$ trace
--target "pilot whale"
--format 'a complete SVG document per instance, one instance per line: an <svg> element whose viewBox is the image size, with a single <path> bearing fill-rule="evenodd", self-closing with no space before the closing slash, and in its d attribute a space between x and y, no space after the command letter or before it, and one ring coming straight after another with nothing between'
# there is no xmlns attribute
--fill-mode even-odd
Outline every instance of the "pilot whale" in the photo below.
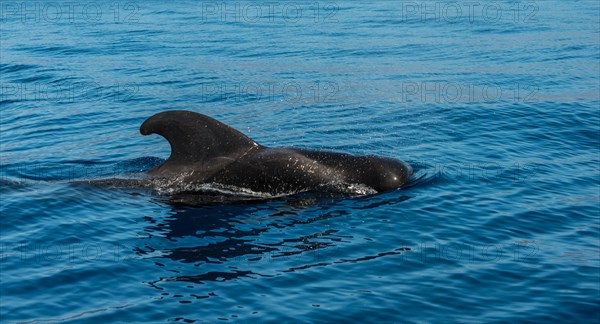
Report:
<svg viewBox="0 0 600 324"><path fill-rule="evenodd" d="M357 156L349 154L296 148L276 147L267 147L259 144L240 132L208 116L190 111L172 110L155 114L146 120L139 129L142 135L158 134L165 138L171 146L171 153L168 159L156 167L147 171L147 175L154 179L175 179L180 182L191 184L217 184L236 187L273 195L318 190L329 184L360 185L367 186L377 192L382 192L400 188L410 180L413 170L409 164L392 158L373 156Z"/></svg>

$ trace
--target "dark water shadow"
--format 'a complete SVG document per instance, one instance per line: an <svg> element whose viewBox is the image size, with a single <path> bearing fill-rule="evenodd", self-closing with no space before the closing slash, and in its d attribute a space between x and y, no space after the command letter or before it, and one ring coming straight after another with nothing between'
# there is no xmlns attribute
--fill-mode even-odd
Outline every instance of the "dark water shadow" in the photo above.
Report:
<svg viewBox="0 0 600 324"><path fill-rule="evenodd" d="M340 244L351 242L355 237L348 235L343 221L336 226L336 218L350 217L354 210L373 209L386 204L398 204L411 198L402 189L388 194L345 198L316 196L305 194L259 202L255 201L239 202L222 205L191 206L177 202L161 200L161 204L167 202L172 211L170 216L159 221L146 217L148 224L144 230L148 236L145 247L135 250L141 256L153 254L157 248L151 247L154 235L170 242L154 259L159 267L173 268L172 272L179 273L184 266L186 274L178 274L160 278L147 284L162 291L166 282L189 282L200 284L246 278L270 277L313 267L339 263L364 261L392 254L401 254L409 248L395 248L372 255L366 255L356 259L337 258L330 260L320 259L319 255L332 254ZM262 267L260 263L280 261L275 269ZM319 226L319 222L327 222L327 226Z"/></svg>

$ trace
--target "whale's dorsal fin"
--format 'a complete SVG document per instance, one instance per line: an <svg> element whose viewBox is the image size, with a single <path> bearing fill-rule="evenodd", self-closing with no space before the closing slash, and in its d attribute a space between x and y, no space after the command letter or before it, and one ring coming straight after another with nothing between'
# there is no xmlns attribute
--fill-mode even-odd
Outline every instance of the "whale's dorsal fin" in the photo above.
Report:
<svg viewBox="0 0 600 324"><path fill-rule="evenodd" d="M208 116L189 111L173 110L156 114L146 120L140 127L141 135L158 134L167 139L171 147L171 154L168 160L156 169L162 169L170 165L185 165L205 162L211 159L220 157L235 160L243 155L253 148L262 148L259 144L240 132Z"/></svg>

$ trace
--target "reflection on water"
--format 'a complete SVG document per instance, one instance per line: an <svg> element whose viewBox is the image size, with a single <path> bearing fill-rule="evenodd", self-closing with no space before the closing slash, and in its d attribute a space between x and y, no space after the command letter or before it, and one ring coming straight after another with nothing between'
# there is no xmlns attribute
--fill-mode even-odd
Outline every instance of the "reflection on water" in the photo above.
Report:
<svg viewBox="0 0 600 324"><path fill-rule="evenodd" d="M156 266L165 267L165 259L178 263L193 264L194 274L181 274L179 270L172 269L173 276L161 278L148 284L162 291L161 283L175 281L201 283L213 281L220 282L247 277L251 278L276 276L281 273L340 263L365 261L388 255L400 254L411 249L403 247L353 259L335 258L335 253L327 253L336 250L336 245L352 241L354 236L341 234L342 230L330 227L318 228L319 222L351 214L349 210L336 207L344 198L324 198L289 197L265 203L244 203L221 205L191 206L172 205L172 214L158 223L148 217L144 219L151 224L145 227L144 247L136 250L139 256L154 255ZM387 204L396 204L411 197L401 195L399 190L394 199L385 199L374 202L370 199L363 197L354 198L356 209L368 209ZM285 259L287 267L265 273L258 272L253 265L263 262L276 262L280 259ZM311 234L294 236L289 234L298 226L311 226L315 227ZM170 241L169 247L165 248L160 247L162 239Z"/></svg>

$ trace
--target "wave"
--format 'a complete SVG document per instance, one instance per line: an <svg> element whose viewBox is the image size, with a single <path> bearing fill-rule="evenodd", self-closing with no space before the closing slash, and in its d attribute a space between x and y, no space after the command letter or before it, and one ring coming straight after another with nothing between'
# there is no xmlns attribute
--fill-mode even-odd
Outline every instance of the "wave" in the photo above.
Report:
<svg viewBox="0 0 600 324"><path fill-rule="evenodd" d="M277 198L294 195L306 192L312 192L335 193L351 195L364 195L377 194L376 190L364 184L356 183L348 183L341 181L335 181L319 185L318 187L292 191L283 191L275 193L256 191L249 188L214 182L207 183L191 182L185 182L184 180L188 175L184 173L177 177L169 178L149 178L144 175L134 175L130 178L93 179L77 181L74 183L109 187L116 188L141 188L154 190L160 195L200 194L211 195L235 196L242 199L247 198L253 198L266 199Z"/></svg>

